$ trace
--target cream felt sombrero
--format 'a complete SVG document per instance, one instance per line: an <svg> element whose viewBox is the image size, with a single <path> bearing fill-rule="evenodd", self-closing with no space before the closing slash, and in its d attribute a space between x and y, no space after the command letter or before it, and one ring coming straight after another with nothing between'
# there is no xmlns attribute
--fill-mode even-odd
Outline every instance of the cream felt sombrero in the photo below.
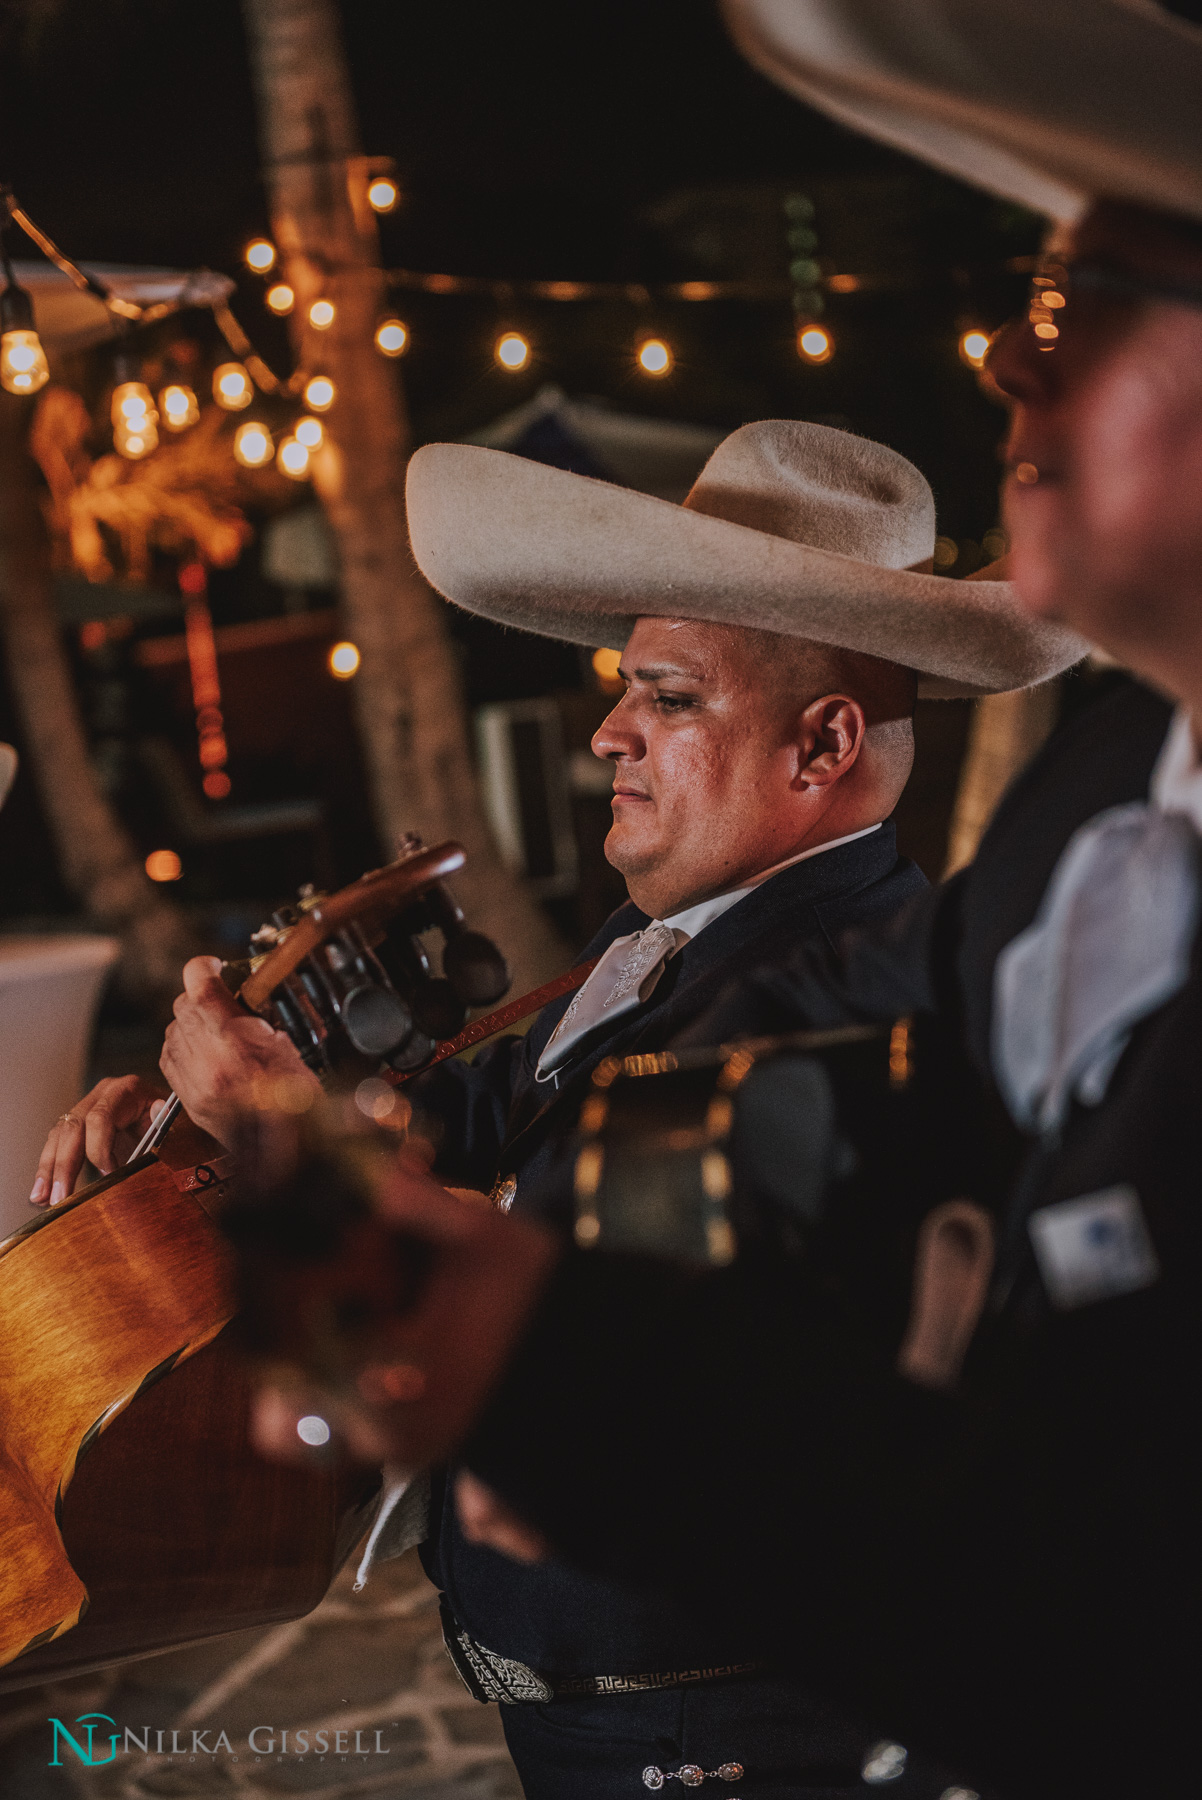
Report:
<svg viewBox="0 0 1202 1800"><path fill-rule="evenodd" d="M715 449L683 506L489 448L451 444L430 444L413 455L407 481L410 534L417 565L440 594L470 612L535 633L585 645L623 648L638 616L684 617L757 628L868 653L918 671L920 695L949 697L1010 690L1047 680L1088 653L1081 639L1021 612L1009 583L991 580L960 582L917 571L934 555L935 509L929 486L914 465L887 447L820 424L766 420L739 428Z"/></svg>
<svg viewBox="0 0 1202 1800"><path fill-rule="evenodd" d="M1094 198L1109 198L1202 220L1202 31L1149 0L886 0L721 0L730 30L743 54L773 81L838 121L987 190L1065 222L1074 220Z"/></svg>

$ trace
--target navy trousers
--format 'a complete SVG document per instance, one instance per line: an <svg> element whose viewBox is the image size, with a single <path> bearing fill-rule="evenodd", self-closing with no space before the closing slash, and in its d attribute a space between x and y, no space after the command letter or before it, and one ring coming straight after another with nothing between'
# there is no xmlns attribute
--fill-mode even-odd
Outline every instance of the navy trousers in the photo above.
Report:
<svg viewBox="0 0 1202 1800"><path fill-rule="evenodd" d="M880 1740L785 1676L756 1675L645 1694L560 1698L546 1705L502 1705L501 1711L507 1743L529 1800L650 1800L642 1771L653 1764L669 1775L688 1762L714 1772L723 1764L741 1763L744 1773L735 1781L710 1777L696 1790L674 1780L662 1788L662 1800L681 1800L692 1791L704 1800L845 1800L853 1793L867 1800L874 1792L899 1800L939 1800L950 1791L958 1800L969 1791L910 1749L902 1762L899 1747L868 1766L879 1782L865 1781L862 1771Z"/></svg>

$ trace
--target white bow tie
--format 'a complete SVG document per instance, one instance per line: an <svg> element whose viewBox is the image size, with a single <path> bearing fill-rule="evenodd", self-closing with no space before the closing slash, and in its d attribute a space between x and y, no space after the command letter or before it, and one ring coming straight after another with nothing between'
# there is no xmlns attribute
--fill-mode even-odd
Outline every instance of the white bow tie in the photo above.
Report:
<svg viewBox="0 0 1202 1800"><path fill-rule="evenodd" d="M654 990L670 957L688 940L687 935L660 921L653 921L641 931L614 939L577 993L543 1051L536 1069L537 1079L549 1079L567 1061L576 1045L600 1024L608 1024L642 1004Z"/></svg>
<svg viewBox="0 0 1202 1800"><path fill-rule="evenodd" d="M1015 1122L1028 1129L1052 1133L1063 1123L1073 1097L1086 1105L1098 1105L1136 1024L1166 1002L1187 981L1199 910L1197 804L1200 796L1196 757L1184 747L1188 721L1178 718L1171 730L1152 782L1153 804L1138 802L1109 809L1080 827L1062 853L1034 923L1007 946L995 965L992 1059L1000 1088Z"/></svg>

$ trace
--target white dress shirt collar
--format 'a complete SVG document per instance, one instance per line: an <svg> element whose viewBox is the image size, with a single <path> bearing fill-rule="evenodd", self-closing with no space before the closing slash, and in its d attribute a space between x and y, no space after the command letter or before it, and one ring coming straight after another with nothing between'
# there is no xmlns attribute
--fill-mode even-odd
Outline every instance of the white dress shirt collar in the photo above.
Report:
<svg viewBox="0 0 1202 1800"><path fill-rule="evenodd" d="M1197 833L1202 834L1202 758L1198 753L1190 713L1180 706L1175 713L1152 775L1150 787L1150 798L1154 806L1163 813L1185 815Z"/></svg>

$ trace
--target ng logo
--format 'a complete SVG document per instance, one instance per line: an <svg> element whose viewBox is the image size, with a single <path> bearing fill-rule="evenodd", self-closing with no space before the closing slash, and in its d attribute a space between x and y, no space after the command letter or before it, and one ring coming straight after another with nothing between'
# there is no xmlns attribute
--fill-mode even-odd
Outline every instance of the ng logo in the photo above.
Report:
<svg viewBox="0 0 1202 1800"><path fill-rule="evenodd" d="M83 1728L81 1735L86 1735L86 1748L58 1718L49 1719L53 1732L53 1754L48 1767L63 1767L59 1752L63 1739L81 1763L90 1767L104 1766L115 1760L121 1735L111 1717L96 1712L76 1717L75 1726ZM95 1737L97 1721L114 1727L113 1733L108 1738L109 1752L107 1756L97 1755Z"/></svg>

